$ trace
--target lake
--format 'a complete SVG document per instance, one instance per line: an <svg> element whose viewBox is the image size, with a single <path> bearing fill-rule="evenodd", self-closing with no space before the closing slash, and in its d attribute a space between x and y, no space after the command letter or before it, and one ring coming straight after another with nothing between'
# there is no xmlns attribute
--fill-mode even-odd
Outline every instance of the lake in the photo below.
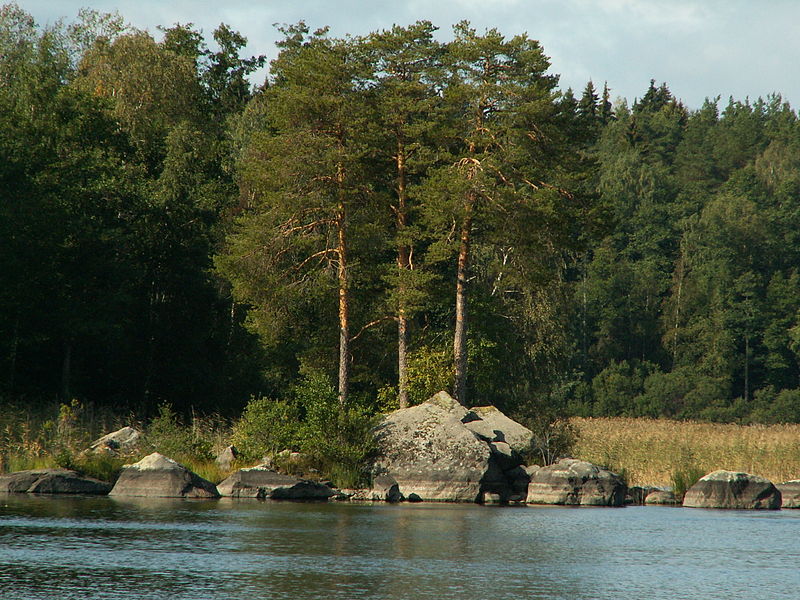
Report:
<svg viewBox="0 0 800 600"><path fill-rule="evenodd" d="M381 505L334 503L311 504L237 500L201 501L5 495L0 496L0 596L3 600L70 599L278 599L319 598L348 600L363 599L530 598L571 600L621 598L707 599L798 598L800 594L800 511L727 511L656 507L596 508L514 507L441 504Z"/></svg>

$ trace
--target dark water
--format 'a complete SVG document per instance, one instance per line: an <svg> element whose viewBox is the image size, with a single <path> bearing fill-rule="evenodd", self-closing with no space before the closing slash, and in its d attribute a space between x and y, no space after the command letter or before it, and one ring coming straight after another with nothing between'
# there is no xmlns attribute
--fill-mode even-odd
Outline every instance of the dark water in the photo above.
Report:
<svg viewBox="0 0 800 600"><path fill-rule="evenodd" d="M525 598L570 600L620 598L711 599L800 599L800 511L752 512L630 506L624 509L531 507L509 508L450 505L401 505L307 504L249 501L116 500L112 498L61 498L0 495L0 596L1 600L72 599L369 599Z"/></svg>

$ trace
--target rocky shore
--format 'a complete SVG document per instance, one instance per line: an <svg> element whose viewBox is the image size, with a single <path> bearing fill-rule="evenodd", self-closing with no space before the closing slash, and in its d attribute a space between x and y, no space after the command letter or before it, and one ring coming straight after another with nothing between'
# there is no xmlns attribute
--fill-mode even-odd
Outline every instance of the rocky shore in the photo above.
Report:
<svg viewBox="0 0 800 600"><path fill-rule="evenodd" d="M443 502L620 507L629 504L679 505L680 501L670 489L650 487L627 487L621 476L589 462L568 458L544 467L525 464L533 433L492 406L466 409L443 391L420 405L387 414L375 429L379 452L372 469L372 488L355 490L335 489L330 483L299 478L278 472L267 463L237 470L216 486L168 457L155 453L123 468L114 486L66 469L48 469L0 475L0 493L67 494L106 494L117 496L196 498L243 498L318 501ZM760 509L800 508L800 479L776 485L763 478L745 473L716 471L702 478L686 492L682 506L701 508ZM126 427L95 442L88 451L116 451L136 443L136 432ZM233 450L228 448L221 460L230 461Z"/></svg>

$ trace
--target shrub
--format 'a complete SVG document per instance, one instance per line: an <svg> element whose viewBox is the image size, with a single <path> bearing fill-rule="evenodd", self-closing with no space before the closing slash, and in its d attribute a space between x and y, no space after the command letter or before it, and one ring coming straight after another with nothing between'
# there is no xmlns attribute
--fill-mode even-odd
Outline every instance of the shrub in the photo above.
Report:
<svg viewBox="0 0 800 600"><path fill-rule="evenodd" d="M546 466L555 463L562 457L572 455L578 439L578 430L567 418L545 411L533 413L529 411L516 416L516 420L532 431L533 435L530 449L526 452L523 458L527 464L536 464Z"/></svg>
<svg viewBox="0 0 800 600"><path fill-rule="evenodd" d="M262 398L251 398L239 420L234 424L232 441L244 460L257 460L266 455L271 455L286 449L298 449L300 440L300 410L296 403Z"/></svg>
<svg viewBox="0 0 800 600"><path fill-rule="evenodd" d="M690 488L705 475L705 472L693 463L685 463L676 467L673 471L671 477L671 482L676 499L681 503L685 495L689 488Z"/></svg>
<svg viewBox="0 0 800 600"><path fill-rule="evenodd" d="M310 372L295 390L295 395L305 412L301 449L315 459L322 473L340 487L357 487L368 484L368 465L377 448L373 432L376 420L369 408L359 403L356 398L351 398L348 406L341 407L337 394L327 377L319 372Z"/></svg>
<svg viewBox="0 0 800 600"><path fill-rule="evenodd" d="M162 404L159 408L159 414L151 422L146 431L146 441L154 450L169 457L179 461L191 458L204 459L212 459L213 444L203 433L199 428L187 426L182 423L170 405Z"/></svg>
<svg viewBox="0 0 800 600"><path fill-rule="evenodd" d="M375 420L371 409L352 397L347 407L342 407L329 378L320 371L307 369L303 378L292 390L292 398L288 400L275 400L264 398L254 398L248 404L241 418L233 426L233 441L244 460L256 460L266 455L275 455L284 450L298 450L306 454L309 459L302 461L276 461L276 466L301 476L315 471L341 487L357 487L368 483L368 465L376 449L373 431Z"/></svg>

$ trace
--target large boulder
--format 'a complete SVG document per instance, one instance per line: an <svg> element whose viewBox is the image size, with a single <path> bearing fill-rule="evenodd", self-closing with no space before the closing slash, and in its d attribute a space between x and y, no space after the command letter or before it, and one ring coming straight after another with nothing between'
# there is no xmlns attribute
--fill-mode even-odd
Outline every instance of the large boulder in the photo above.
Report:
<svg viewBox="0 0 800 600"><path fill-rule="evenodd" d="M574 459L562 459L557 464L530 470L531 479L528 487L527 502L533 504L580 505L603 506L621 506L624 502L627 488L618 475L587 462Z"/></svg>
<svg viewBox="0 0 800 600"><path fill-rule="evenodd" d="M134 428L127 426L103 436L91 443L87 451L95 453L106 453L114 455L130 453L136 451L141 440L142 433Z"/></svg>
<svg viewBox="0 0 800 600"><path fill-rule="evenodd" d="M169 497L196 498L216 498L220 495L215 485L201 477L175 461L157 452L149 455L137 463L124 466L116 483L109 494L113 496Z"/></svg>
<svg viewBox="0 0 800 600"><path fill-rule="evenodd" d="M782 483L776 484L776 488L780 491L782 499L781 508L794 509L800 508L800 480L792 480Z"/></svg>
<svg viewBox="0 0 800 600"><path fill-rule="evenodd" d="M462 421L468 414L467 410L445 392L439 392L429 400L417 406L396 411L386 416L375 430L380 454L375 464L375 475L388 475L396 480L401 494L409 500L466 502L478 502L487 486L492 488L502 483L502 472L492 459L492 451L487 443L474 434Z"/></svg>
<svg viewBox="0 0 800 600"><path fill-rule="evenodd" d="M41 469L21 471L0 476L0 492L13 493L60 494L86 494L101 495L108 494L112 486L105 482L81 475L73 470L63 469Z"/></svg>
<svg viewBox="0 0 800 600"><path fill-rule="evenodd" d="M274 471L265 466L257 466L236 471L218 485L217 489L222 496L241 498L247 498L297 500L327 500L336 494L335 490L324 484L312 481L300 479Z"/></svg>
<svg viewBox="0 0 800 600"><path fill-rule="evenodd" d="M718 470L703 477L686 492L683 502L683 507L706 508L741 509L781 509L781 492L767 479L747 473Z"/></svg>

